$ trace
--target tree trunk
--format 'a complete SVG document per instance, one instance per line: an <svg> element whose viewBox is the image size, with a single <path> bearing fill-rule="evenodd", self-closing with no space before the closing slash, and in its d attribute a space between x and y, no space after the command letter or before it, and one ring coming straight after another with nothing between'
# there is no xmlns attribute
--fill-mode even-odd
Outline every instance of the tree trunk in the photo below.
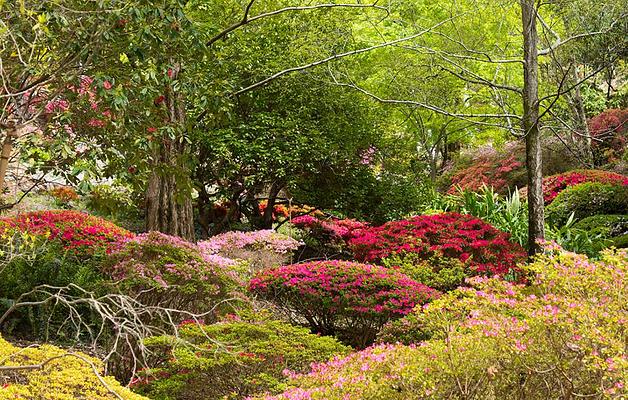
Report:
<svg viewBox="0 0 628 400"><path fill-rule="evenodd" d="M190 174L183 163L187 150L186 142L177 136L173 141L166 137L153 153L152 170L149 179L146 197L146 227L148 231L153 230L180 237L192 241L194 240L194 225L192 201L190 191ZM165 104L166 104L169 124L182 134L185 132L186 117L183 97L181 93L175 91L172 85L167 85ZM176 79L180 71L180 66L176 65L173 69L172 80Z"/></svg>
<svg viewBox="0 0 628 400"><path fill-rule="evenodd" d="M8 168L9 161L13 150L13 146L14 140L19 136L18 129L14 126L10 126L6 131L5 137L0 155L0 193L4 190L6 183L6 175Z"/></svg>
<svg viewBox="0 0 628 400"><path fill-rule="evenodd" d="M585 137L584 144L584 153L587 165L589 168L593 168L595 163L594 160L592 145L592 138L588 127L588 123L584 106L584 101L583 101L580 89L580 85L576 85L573 96L573 105L575 109L575 112L580 130ZM574 67L574 77L576 84L580 79L577 64Z"/></svg>
<svg viewBox="0 0 628 400"><path fill-rule="evenodd" d="M538 38L536 18L536 12L534 0L520 0L522 12L523 37L524 41L524 57L523 126L526 142L526 157L528 192L528 249L529 255L533 255L540 250L537 240L544 238L544 202L542 186L542 162L541 141L539 125L538 72L538 55L537 48Z"/></svg>

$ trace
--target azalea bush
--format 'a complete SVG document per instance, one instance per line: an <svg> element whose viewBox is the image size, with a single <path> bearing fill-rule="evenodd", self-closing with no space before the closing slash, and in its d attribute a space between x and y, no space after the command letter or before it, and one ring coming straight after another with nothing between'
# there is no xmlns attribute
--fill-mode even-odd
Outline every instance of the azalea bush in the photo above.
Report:
<svg viewBox="0 0 628 400"><path fill-rule="evenodd" d="M14 217L7 217L0 219L0 237L8 237L13 235L17 232L24 233L60 244L63 249L70 252L78 257L91 257L97 254L109 253L126 239L133 237L132 233L104 219L81 212L70 210L49 210L24 213Z"/></svg>
<svg viewBox="0 0 628 400"><path fill-rule="evenodd" d="M360 230L358 235L349 242L358 260L368 262L378 262L387 257L402 253L415 253L425 260L437 255L442 257L455 258L468 265L473 274L505 275L514 271L517 263L525 259L525 251L520 245L509 241L510 237L507 233L500 231L478 218L468 215L451 212L441 214L417 216L406 220L392 221L381 226Z"/></svg>
<svg viewBox="0 0 628 400"><path fill-rule="evenodd" d="M590 119L588 124L590 133L595 138L592 142L592 147L594 151L595 160L597 164L602 165L615 162L623 156L625 152L628 139L628 109L609 109Z"/></svg>
<svg viewBox="0 0 628 400"><path fill-rule="evenodd" d="M102 266L103 273L110 279L117 282L117 287L126 294L136 296L137 300L147 305L155 305L193 312L206 312L213 308L218 302L227 298L235 287L236 275L228 270L237 262L223 258L204 258L199 247L180 238L156 232L149 232L138 236L128 241L120 248L111 254Z"/></svg>
<svg viewBox="0 0 628 400"><path fill-rule="evenodd" d="M156 355L155 367L141 372L131 385L135 391L146 395L155 400L178 399L242 399L249 395L264 393L278 393L286 389L284 370L307 372L311 363L327 361L333 356L347 354L349 349L333 338L311 334L306 328L298 327L273 319L268 313L238 316L232 315L220 322L212 325L198 325L194 323L186 323L179 328L179 337L165 336L149 338L145 343Z"/></svg>
<svg viewBox="0 0 628 400"><path fill-rule="evenodd" d="M492 187L500 193L504 193L518 182L524 174L524 160L517 156L518 151L509 151L509 147L514 147L517 145L514 141L505 151L499 152L489 147L483 151L478 151L479 155L468 161L465 166L452 173L449 180L450 184L448 193L455 193L459 190L465 190L474 191L481 190L484 186Z"/></svg>
<svg viewBox="0 0 628 400"><path fill-rule="evenodd" d="M263 299L271 301L292 316L298 316L299 322L306 322L314 332L329 335L337 335L349 344L359 347L363 347L372 341L380 328L388 321L402 316L410 312L415 305L426 303L439 295L437 291L411 279L406 275L398 271L378 266L352 262L332 260L294 264L260 272L249 283L249 290Z"/></svg>
<svg viewBox="0 0 628 400"><path fill-rule="evenodd" d="M69 352L54 346L48 345L21 347L15 347L0 337L0 365L3 369L0 373L0 399L27 399L50 400L80 399L101 400L149 400L145 397L134 393L119 383L112 377L103 375L103 365L99 360L78 352ZM17 368L21 366L35 366L43 365L39 368ZM100 381L96 373L100 375L108 388ZM8 369L14 367L17 369Z"/></svg>
<svg viewBox="0 0 628 400"><path fill-rule="evenodd" d="M302 243L288 236L272 230L259 230L250 232L232 231L217 235L206 241L199 242L198 247L206 257L218 256L247 261L251 272L267 268L284 264L290 261L294 251L298 249Z"/></svg>
<svg viewBox="0 0 628 400"><path fill-rule="evenodd" d="M305 246L300 255L300 259L327 258L336 258L347 259L351 258L351 254L347 247L347 242L358 234L360 230L369 227L369 223L348 218L341 219L327 216L302 215L291 220L291 225L298 229Z"/></svg>
<svg viewBox="0 0 628 400"><path fill-rule="evenodd" d="M569 187L588 182L594 182L628 186L628 176L601 170L574 170L564 173L550 176L543 178L543 192L545 204L548 205L564 190ZM527 196L527 188L523 188L521 192L522 199Z"/></svg>
<svg viewBox="0 0 628 400"><path fill-rule="evenodd" d="M59 205L64 206L69 206L73 202L79 199L79 197L75 190L71 187L65 186L58 186L51 189L49 193L55 200Z"/></svg>
<svg viewBox="0 0 628 400"><path fill-rule="evenodd" d="M564 397L567 389L570 396L581 398L622 398L628 395L625 379L628 373L628 356L626 352L628 311L624 304L628 291L628 253L624 251L604 251L600 261L591 261L584 256L562 251L558 246L548 245L544 254L539 255L526 269L533 277L530 286L517 285L498 279L476 277L469 281L470 287L458 289L415 311L404 328L422 342L407 344L382 344L314 366L309 373L289 373L291 388L280 395L258 397L267 400L309 399L342 400L383 399L391 400L420 399L522 399L541 400Z"/></svg>
<svg viewBox="0 0 628 400"><path fill-rule="evenodd" d="M615 214L620 214L625 213L628 208L628 185L619 185L595 182L589 182L570 187L561 192L546 209L547 220L552 224L559 226L567 222L572 214L574 219L577 220L594 215Z"/></svg>

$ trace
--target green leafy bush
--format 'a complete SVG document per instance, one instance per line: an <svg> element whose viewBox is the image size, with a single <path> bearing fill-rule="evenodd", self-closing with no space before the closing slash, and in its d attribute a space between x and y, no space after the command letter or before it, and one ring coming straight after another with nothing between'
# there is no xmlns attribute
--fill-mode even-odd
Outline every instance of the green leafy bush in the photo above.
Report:
<svg viewBox="0 0 628 400"><path fill-rule="evenodd" d="M430 338L418 344L382 344L313 367L310 373L293 375L289 383L292 387L279 396L262 396L266 400L353 400L462 399L473 400L496 399L515 399L538 400L572 398L623 399L628 393L625 385L628 368L626 344L628 340L626 298L628 294L628 251L602 251L601 261L593 261L584 256L563 251L555 245L547 244L545 252L526 268L532 277L530 285L516 285L499 279L478 277L470 278L470 286L448 293L424 307L416 308L407 326L408 333L424 332Z"/></svg>
<svg viewBox="0 0 628 400"><path fill-rule="evenodd" d="M590 182L569 187L561 192L546 209L547 216L550 223L554 225L561 225L568 221L569 217L573 212L575 221L594 215L613 214L620 214L628 210L628 186Z"/></svg>
<svg viewBox="0 0 628 400"><path fill-rule="evenodd" d="M597 215L585 218L575 223L574 227L591 233L600 235L611 240L614 246L619 248L628 246L628 215Z"/></svg>
<svg viewBox="0 0 628 400"><path fill-rule="evenodd" d="M470 269L458 259L445 257L434 255L428 259L424 259L413 253L401 253L382 259L382 266L399 270L414 280L432 288L442 291L447 291L452 290L463 284L466 277L471 275Z"/></svg>
<svg viewBox="0 0 628 400"><path fill-rule="evenodd" d="M178 338L167 336L155 337L146 340L146 344L155 350L160 358L158 367L144 372L131 383L136 390L156 400L177 399L241 399L249 395L268 392L277 393L285 389L287 377L282 374L285 369L302 372L308 371L311 362L327 361L333 356L346 354L349 349L333 338L314 335L304 328L296 327L281 321L273 320L266 312L257 315L240 318L234 317L212 325L200 325L190 322L181 326Z"/></svg>

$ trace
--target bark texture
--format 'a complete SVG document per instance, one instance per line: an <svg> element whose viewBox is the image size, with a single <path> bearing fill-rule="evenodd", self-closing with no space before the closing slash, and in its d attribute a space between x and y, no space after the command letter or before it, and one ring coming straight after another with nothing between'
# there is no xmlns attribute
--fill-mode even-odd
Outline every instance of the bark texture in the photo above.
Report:
<svg viewBox="0 0 628 400"><path fill-rule="evenodd" d="M194 241L194 229L193 208L190 190L190 171L186 171L183 161L188 150L185 140L178 136L173 139L163 139L159 146L155 149L152 159L152 173L150 174L146 196L146 229L157 231ZM167 108L168 121L181 135L185 131L186 113L182 94L174 90L173 86L169 85L166 89L166 97L164 103ZM174 66L171 79L176 79L180 71L180 66Z"/></svg>
<svg viewBox="0 0 628 400"><path fill-rule="evenodd" d="M524 44L524 56L523 125L526 143L526 157L528 192L528 251L531 256L539 251L537 240L544 239L544 202L542 186L542 157L541 140L539 124L538 71L538 52L537 47L538 37L536 17L537 13L534 0L520 0L522 12L522 21Z"/></svg>

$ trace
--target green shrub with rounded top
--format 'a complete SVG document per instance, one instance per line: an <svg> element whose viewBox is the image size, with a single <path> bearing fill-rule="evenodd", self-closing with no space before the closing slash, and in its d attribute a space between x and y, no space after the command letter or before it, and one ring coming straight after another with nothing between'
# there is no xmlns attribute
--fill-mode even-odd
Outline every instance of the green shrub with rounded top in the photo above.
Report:
<svg viewBox="0 0 628 400"><path fill-rule="evenodd" d="M137 391L145 394L156 400L177 399L242 399L249 395L264 393L278 393L285 389L286 376L282 373L286 369L303 372L307 371L312 362L326 361L333 356L347 354L350 348L343 345L333 338L314 335L306 329L273 319L267 312L239 317L231 316L221 322L211 325L200 325L190 321L180 326L179 337L163 336L146 339L146 343L160 358L159 367L146 371L131 383Z"/></svg>
<svg viewBox="0 0 628 400"><path fill-rule="evenodd" d="M574 219L578 220L595 215L621 214L628 210L628 186L590 182L569 187L561 192L546 209L547 218L549 222L557 226L565 224L569 219L571 214L574 213Z"/></svg>

